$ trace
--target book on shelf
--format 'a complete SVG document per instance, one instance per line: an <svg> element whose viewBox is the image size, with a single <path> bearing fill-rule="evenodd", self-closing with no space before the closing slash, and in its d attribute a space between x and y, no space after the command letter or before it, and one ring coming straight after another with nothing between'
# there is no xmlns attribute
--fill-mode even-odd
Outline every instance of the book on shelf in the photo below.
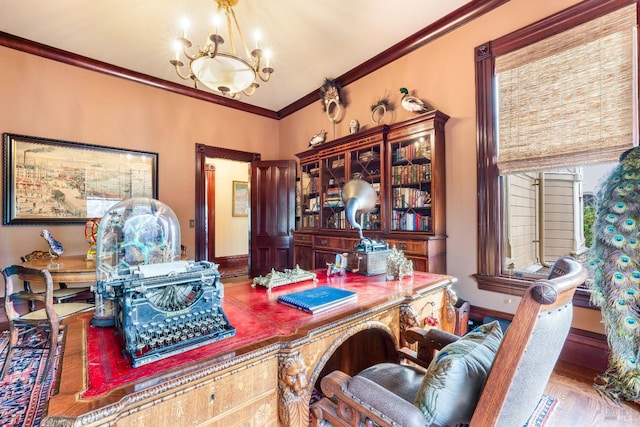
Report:
<svg viewBox="0 0 640 427"><path fill-rule="evenodd" d="M344 207L343 201L335 199L337 200L326 200L323 206L326 208L339 208Z"/></svg>
<svg viewBox="0 0 640 427"><path fill-rule="evenodd" d="M338 288L330 286L320 286L314 288L279 296L277 301L286 305L312 314L316 314L336 308L357 300L357 293L353 291Z"/></svg>
<svg viewBox="0 0 640 427"><path fill-rule="evenodd" d="M339 159L337 159L332 161L331 166L332 169L335 169L344 167L345 163L345 159L343 158Z"/></svg>
<svg viewBox="0 0 640 427"><path fill-rule="evenodd" d="M423 159L431 159L431 146L429 141L427 137L427 139L396 148L394 151L394 161L402 161L422 158Z"/></svg>

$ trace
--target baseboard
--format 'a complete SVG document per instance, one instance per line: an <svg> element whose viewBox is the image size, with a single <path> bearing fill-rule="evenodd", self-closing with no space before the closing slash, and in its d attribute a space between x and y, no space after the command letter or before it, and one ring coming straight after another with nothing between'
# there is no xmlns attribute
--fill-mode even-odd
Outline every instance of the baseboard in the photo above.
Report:
<svg viewBox="0 0 640 427"><path fill-rule="evenodd" d="M571 328L560 356L560 360L564 361L600 372L604 372L608 364L608 345L606 335L578 329ZM475 306L472 305L469 315L469 319L480 323L485 317L489 317L511 321L514 315L498 311Z"/></svg>
<svg viewBox="0 0 640 427"><path fill-rule="evenodd" d="M248 255L241 255L222 257L216 257L215 261L219 266L219 270L222 277L232 277L248 275L248 262L249 264Z"/></svg>

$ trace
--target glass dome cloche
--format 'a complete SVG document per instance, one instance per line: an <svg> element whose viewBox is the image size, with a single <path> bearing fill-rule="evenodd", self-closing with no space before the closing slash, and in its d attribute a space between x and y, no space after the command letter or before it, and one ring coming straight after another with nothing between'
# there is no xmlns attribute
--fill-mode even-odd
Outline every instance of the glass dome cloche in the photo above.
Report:
<svg viewBox="0 0 640 427"><path fill-rule="evenodd" d="M109 281L116 277L130 274L131 268L140 265L164 263L180 260L181 254L181 238L178 220L172 209L158 200L149 198L130 198L117 203L110 208L101 219L98 229L96 256L96 273L98 282Z"/></svg>

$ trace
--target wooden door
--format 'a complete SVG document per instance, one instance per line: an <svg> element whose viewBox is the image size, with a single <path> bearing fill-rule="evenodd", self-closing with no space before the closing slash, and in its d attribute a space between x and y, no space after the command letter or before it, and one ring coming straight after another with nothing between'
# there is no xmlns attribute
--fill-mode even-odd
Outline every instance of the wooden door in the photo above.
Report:
<svg viewBox="0 0 640 427"><path fill-rule="evenodd" d="M292 160L279 160L275 161L256 161L251 163L251 178L250 189L251 197L250 216L251 220L250 229L250 277L268 274L272 268L278 271L282 271L286 268L293 268L293 231L295 227L295 204L296 162Z"/></svg>

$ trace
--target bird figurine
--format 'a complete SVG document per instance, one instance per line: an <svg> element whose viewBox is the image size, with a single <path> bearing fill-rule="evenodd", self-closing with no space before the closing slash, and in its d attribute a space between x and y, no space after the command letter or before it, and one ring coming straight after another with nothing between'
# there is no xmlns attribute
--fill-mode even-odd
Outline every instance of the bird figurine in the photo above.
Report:
<svg viewBox="0 0 640 427"><path fill-rule="evenodd" d="M318 134L313 135L309 142L309 146L312 147L320 144L324 142L326 138L326 132L323 128Z"/></svg>
<svg viewBox="0 0 640 427"><path fill-rule="evenodd" d="M593 304L600 307L609 345L608 368L597 380L595 387L601 395L619 404L620 399L638 402L640 398L640 195L640 146L626 151L620 158L620 162L601 183L596 196L596 214L593 226L593 242L589 252L589 267L591 271L591 280L586 282L592 291L591 300Z"/></svg>
<svg viewBox="0 0 640 427"><path fill-rule="evenodd" d="M418 98L414 96L409 95L409 91L403 87L398 91L403 95L401 101L401 106L406 110L410 112L420 114L433 110L433 108L425 102Z"/></svg>
<svg viewBox="0 0 640 427"><path fill-rule="evenodd" d="M57 258L63 254L64 249L61 243L53 238L49 229L43 229L40 234L47 242L49 246L49 253L52 259Z"/></svg>

